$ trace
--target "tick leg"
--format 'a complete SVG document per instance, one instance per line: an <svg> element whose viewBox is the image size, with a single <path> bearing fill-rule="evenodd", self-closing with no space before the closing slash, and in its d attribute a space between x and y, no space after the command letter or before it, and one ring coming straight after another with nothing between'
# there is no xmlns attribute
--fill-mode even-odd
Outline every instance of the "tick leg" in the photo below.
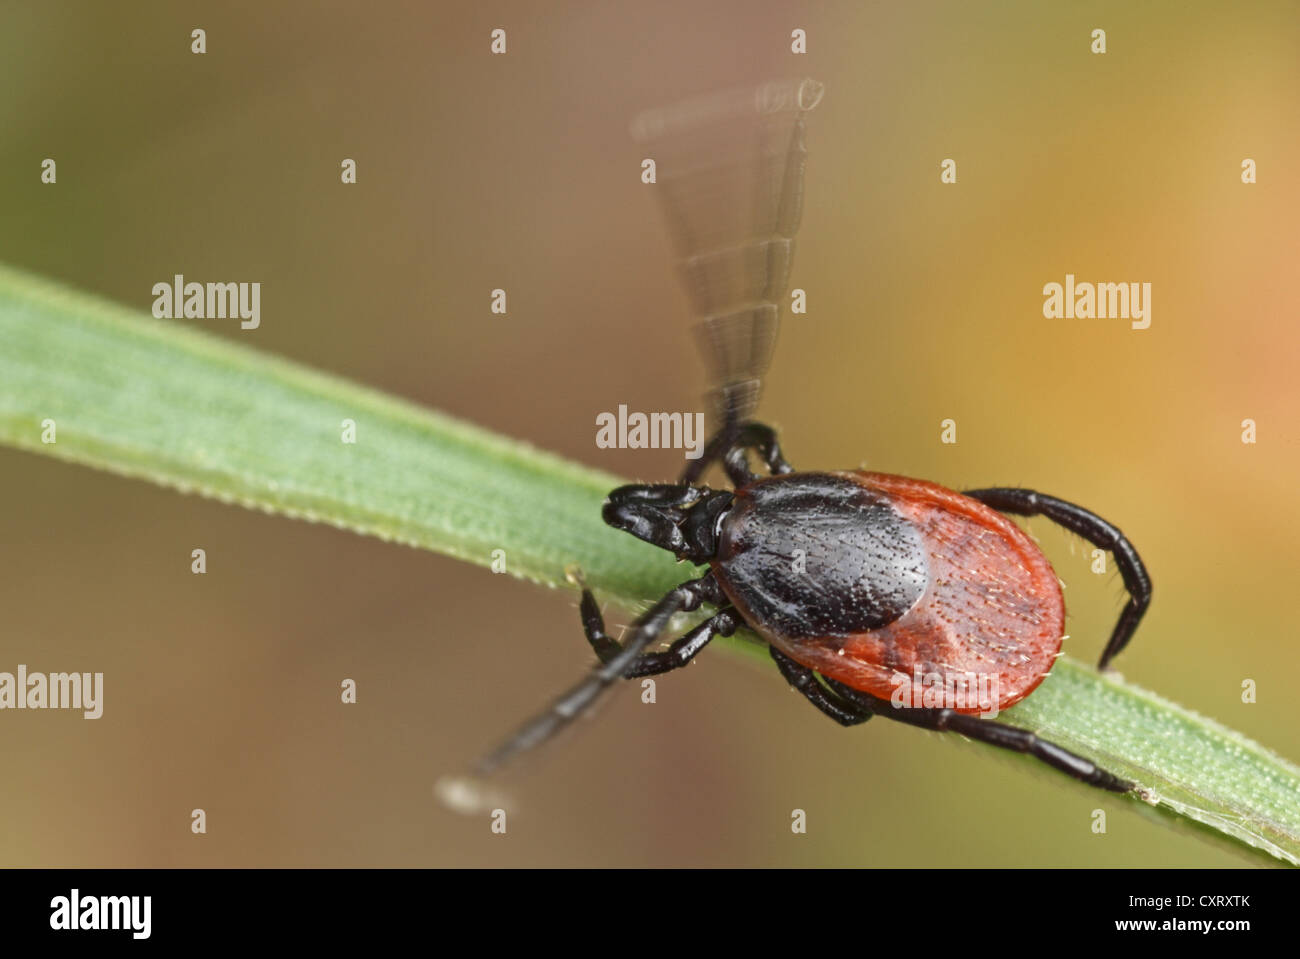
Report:
<svg viewBox="0 0 1300 959"><path fill-rule="evenodd" d="M896 708L890 703L872 697L832 680L827 680L830 686L863 708L869 708L885 718L936 731L955 732L972 739L1014 751L1028 754L1084 783L1114 792L1124 793L1133 789L1135 784L1114 775L1088 760L1036 735L1030 731L942 708Z"/></svg>
<svg viewBox="0 0 1300 959"><path fill-rule="evenodd" d="M891 709L890 718L935 730L956 732L969 738L1014 751L1028 754L1084 783L1114 792L1125 793L1135 788L1133 783L1122 779L1097 766L1092 762L1046 740L1041 739L1031 731L944 709Z"/></svg>
<svg viewBox="0 0 1300 959"><path fill-rule="evenodd" d="M872 710L863 709L834 695L819 683L813 670L799 664L774 647L769 646L769 651L779 670L790 685L802 694L823 713L845 727L862 724L871 718Z"/></svg>
<svg viewBox="0 0 1300 959"><path fill-rule="evenodd" d="M585 636L601 663L608 663L622 652L622 646L606 634L603 616L590 589L583 588L580 606L580 616Z"/></svg>
<svg viewBox="0 0 1300 959"><path fill-rule="evenodd" d="M1126 647L1150 603L1152 595L1152 585L1148 574L1135 548L1118 528L1090 511L1071 503L1027 489L1009 488L990 488L966 491L964 495L972 497L1001 512L1026 516L1042 515L1095 545L1112 553L1130 598L1120 615L1099 662L1099 668L1104 669L1114 657Z"/></svg>
<svg viewBox="0 0 1300 959"><path fill-rule="evenodd" d="M729 478L736 487L747 485L757 478L748 468L746 452L752 449L758 453L771 474L775 475L791 473L795 470L783 457L775 430L761 423L749 421L737 426L726 426L711 438L700 458L689 462L683 472L680 482L687 485L695 483L715 460L722 459Z"/></svg>
<svg viewBox="0 0 1300 959"><path fill-rule="evenodd" d="M724 609L672 643L668 650L660 652L642 653L622 675L628 679L661 674L684 666L717 635L728 636L733 634L740 624L740 617L732 609ZM580 610L585 635L602 663L607 663L622 652L623 647L605 633L603 618L590 590L584 590ZM706 600L710 602L718 601L720 596Z"/></svg>
<svg viewBox="0 0 1300 959"><path fill-rule="evenodd" d="M761 295L762 307L758 313L731 314L735 316L748 315L747 336L740 337L746 352L734 356L714 343L713 350L723 361L715 394L724 422L701 458L686 464L681 482L693 485L713 461L721 459L734 486L741 487L757 479L749 470L743 450L756 448L773 474L793 472L781 455L772 429L744 419L756 407L762 379L769 360L793 252L793 239L799 227L803 211L805 171L807 156L805 114L817 106L823 95L822 85L806 79L795 94L797 111L787 147L774 225L775 236L768 246L769 254L779 249L779 267L769 258L767 287ZM770 204L770 183L759 183L755 209L766 209ZM726 315L706 318L700 328L711 329L711 321L725 325L730 317ZM760 314L768 319L767 325L756 318Z"/></svg>
<svg viewBox="0 0 1300 959"><path fill-rule="evenodd" d="M520 727L509 739L478 762L475 768L480 775L494 773L519 755L536 748L548 741L590 707L605 690L623 676L650 643L661 634L675 613L697 609L701 602L712 602L719 590L710 572L699 579L675 587L636 620L622 649L607 662L600 664L585 678L553 701L550 706Z"/></svg>
<svg viewBox="0 0 1300 959"><path fill-rule="evenodd" d="M786 461L781 451L776 432L772 427L753 421L748 421L741 426L733 451L737 448L741 450L752 449L756 451L772 475L779 475L794 472L794 468Z"/></svg>

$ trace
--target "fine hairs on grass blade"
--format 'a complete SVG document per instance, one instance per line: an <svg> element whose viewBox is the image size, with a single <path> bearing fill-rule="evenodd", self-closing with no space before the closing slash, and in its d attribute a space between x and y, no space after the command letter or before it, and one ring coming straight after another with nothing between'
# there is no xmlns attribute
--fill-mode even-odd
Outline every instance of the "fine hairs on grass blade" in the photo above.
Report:
<svg viewBox="0 0 1300 959"><path fill-rule="evenodd" d="M567 567L577 565L602 598L639 609L691 575L672 556L603 525L600 506L607 492L624 481L384 394L211 335L100 300L9 268L0 267L0 443L270 512L316 521L486 565L504 549L509 573L536 583L565 588ZM1300 769L1243 736L1123 680L1061 657L1048 680L1033 695L1001 716L1141 784L1145 798L1165 813L1283 862L1300 865ZM356 443L340 442L344 421L355 423ZM737 651L753 648L740 636L724 642ZM1061 777L1061 788L1082 788Z"/></svg>

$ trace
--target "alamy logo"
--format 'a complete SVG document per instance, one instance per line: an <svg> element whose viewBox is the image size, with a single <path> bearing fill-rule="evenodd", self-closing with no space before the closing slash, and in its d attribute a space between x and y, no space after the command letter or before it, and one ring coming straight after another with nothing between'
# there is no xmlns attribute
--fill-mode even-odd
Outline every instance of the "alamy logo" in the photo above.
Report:
<svg viewBox="0 0 1300 959"><path fill-rule="evenodd" d="M20 664L16 673L0 672L0 709L81 709L85 719L99 719L103 714L103 673L28 673L26 665Z"/></svg>
<svg viewBox="0 0 1300 959"><path fill-rule="evenodd" d="M686 459L697 459L703 454L704 438L704 413L656 413L628 412L627 406L620 404L617 413L603 412L596 416L596 444L600 449L617 448L644 449L684 449Z"/></svg>
<svg viewBox="0 0 1300 959"><path fill-rule="evenodd" d="M151 287L154 298L152 312L154 317L174 319L182 318L213 319L239 318L241 329L256 329L260 324L260 282L245 282L211 283L185 282L182 274L176 274L172 283L160 282Z"/></svg>
<svg viewBox="0 0 1300 959"><path fill-rule="evenodd" d="M94 930L129 930L135 939L148 939L151 934L151 896L81 896L78 889L73 888L69 896L58 896L51 899L50 929L61 931Z"/></svg>
<svg viewBox="0 0 1300 959"><path fill-rule="evenodd" d="M999 711L999 675L968 672L923 672L917 667L911 675L896 670L890 678L894 688L890 701L895 709L910 708L971 710L978 709L981 716L995 718Z"/></svg>
<svg viewBox="0 0 1300 959"><path fill-rule="evenodd" d="M1052 281L1043 287L1044 302L1043 313L1045 318L1090 319L1130 319L1132 329L1145 330L1151 326L1151 283L1076 283L1074 274L1066 274L1064 285Z"/></svg>

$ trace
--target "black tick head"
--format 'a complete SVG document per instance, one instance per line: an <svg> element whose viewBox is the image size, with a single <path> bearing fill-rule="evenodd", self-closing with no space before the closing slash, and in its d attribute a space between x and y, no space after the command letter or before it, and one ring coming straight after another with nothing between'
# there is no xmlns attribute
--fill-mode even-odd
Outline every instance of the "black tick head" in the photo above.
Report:
<svg viewBox="0 0 1300 959"><path fill-rule="evenodd" d="M673 553L680 559L703 563L713 558L717 551L720 522L733 501L731 492L677 484L626 485L611 492L604 503L602 515L607 524Z"/></svg>

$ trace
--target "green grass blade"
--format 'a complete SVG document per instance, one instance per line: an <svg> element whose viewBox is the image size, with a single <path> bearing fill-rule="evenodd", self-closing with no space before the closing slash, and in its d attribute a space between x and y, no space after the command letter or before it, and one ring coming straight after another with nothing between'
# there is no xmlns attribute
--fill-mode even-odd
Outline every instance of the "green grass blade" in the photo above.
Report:
<svg viewBox="0 0 1300 959"><path fill-rule="evenodd" d="M576 563L604 596L634 606L655 598L684 578L684 570L666 554L606 527L599 518L602 498L620 480L391 397L172 322L164 322L0 266L0 439L3 443L266 511L317 521L489 565L501 549L508 572L544 585L563 586L565 567ZM1062 657L1045 685L1004 716L1143 784L1148 800L1167 813L1291 863L1300 865L1300 769L1244 737L1150 693ZM356 443L342 442L343 420L356 422ZM42 442L45 420L55 421L56 443Z"/></svg>

